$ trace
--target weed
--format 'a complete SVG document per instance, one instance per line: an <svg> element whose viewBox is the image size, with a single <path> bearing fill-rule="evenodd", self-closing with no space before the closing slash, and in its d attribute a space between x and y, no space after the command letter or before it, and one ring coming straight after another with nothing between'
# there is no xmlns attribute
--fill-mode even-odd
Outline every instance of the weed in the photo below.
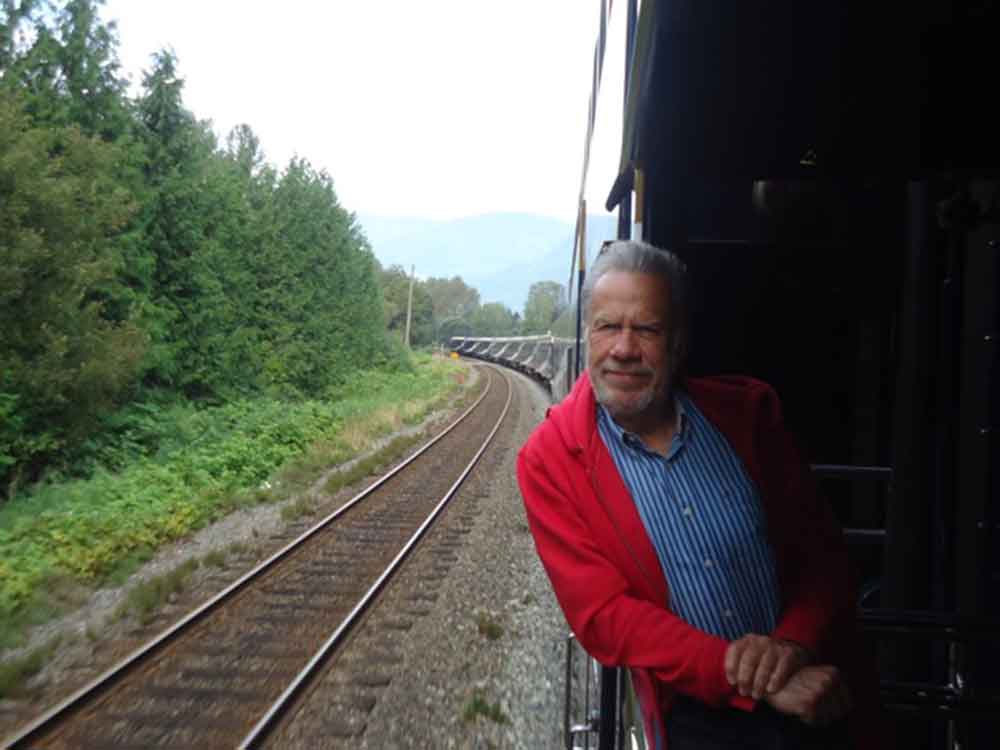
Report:
<svg viewBox="0 0 1000 750"><path fill-rule="evenodd" d="M151 547L144 545L135 550L127 556L119 560L108 572L105 579L108 584L115 587L123 585L133 573L139 569L144 563L149 561L153 556L154 552Z"/></svg>
<svg viewBox="0 0 1000 750"><path fill-rule="evenodd" d="M252 504L263 504L273 502L279 498L273 487L268 486L266 487L259 487L250 491L249 494L249 498Z"/></svg>
<svg viewBox="0 0 1000 750"><path fill-rule="evenodd" d="M537 601L537 599L533 593L527 592L522 598L521 603L526 606L534 605Z"/></svg>
<svg viewBox="0 0 1000 750"><path fill-rule="evenodd" d="M504 634L504 627L494 620L489 613L483 612L477 616L477 626L479 634L484 636L490 640L497 640Z"/></svg>
<svg viewBox="0 0 1000 750"><path fill-rule="evenodd" d="M23 645L26 641L27 634L31 627L44 623L61 615L66 611L64 603L56 596L51 596L47 584L51 578L42 579L45 583L30 594L25 605L6 617L0 617L0 649L15 648Z"/></svg>
<svg viewBox="0 0 1000 750"><path fill-rule="evenodd" d="M301 456L285 464L280 471L281 484L286 487L286 492L292 494L303 491L309 487L318 475L322 473L335 459L336 452L329 441L321 441L313 446Z"/></svg>
<svg viewBox="0 0 1000 750"><path fill-rule="evenodd" d="M375 453L355 463L348 469L336 472L329 478L324 487L325 491L330 494L335 494L344 487L353 485L368 476L401 457L415 445L426 439L426 435L420 434L406 436L401 436L396 438Z"/></svg>
<svg viewBox="0 0 1000 750"><path fill-rule="evenodd" d="M0 664L0 699L15 694L23 687L24 682L34 675L40 672L55 651L60 641L58 636L45 644L31 651L19 659Z"/></svg>
<svg viewBox="0 0 1000 750"><path fill-rule="evenodd" d="M214 567L221 568L225 567L227 556L225 550L214 550L204 555L202 562L204 565Z"/></svg>
<svg viewBox="0 0 1000 750"><path fill-rule="evenodd" d="M306 497L301 497L283 506L280 513L282 519L286 521L292 521L304 517L313 515L316 511L316 507L312 500Z"/></svg>
<svg viewBox="0 0 1000 750"><path fill-rule="evenodd" d="M499 724L507 724L511 721L502 710L499 701L490 704L481 690L475 690L469 701L466 704L463 713L463 722L468 723L476 722L480 716Z"/></svg>
<svg viewBox="0 0 1000 750"><path fill-rule="evenodd" d="M229 554L236 556L243 556L248 554L251 550L250 545L242 542L235 542L229 545L228 550ZM255 538L257 535L256 529L252 529Z"/></svg>
<svg viewBox="0 0 1000 750"><path fill-rule="evenodd" d="M119 616L136 615L142 624L148 624L153 618L156 612L174 595L182 591L200 563L197 559L190 559L167 573L153 578L132 588L127 594L123 603L119 609Z"/></svg>

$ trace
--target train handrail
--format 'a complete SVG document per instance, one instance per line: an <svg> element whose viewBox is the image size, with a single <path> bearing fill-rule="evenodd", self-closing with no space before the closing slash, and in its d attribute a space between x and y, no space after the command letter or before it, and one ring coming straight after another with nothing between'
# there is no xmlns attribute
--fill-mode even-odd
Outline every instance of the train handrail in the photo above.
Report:
<svg viewBox="0 0 1000 750"><path fill-rule="evenodd" d="M937 641L949 646L952 658L960 665L952 669L949 683L887 679L880 680L880 695L884 707L895 713L919 713L958 722L987 720L1000 721L1000 692L984 690L970 684L961 668L966 647L976 643L994 641L1000 629L1000 618L940 611L881 608L859 610L858 621L861 632L877 638L890 638L896 643L908 641Z"/></svg>

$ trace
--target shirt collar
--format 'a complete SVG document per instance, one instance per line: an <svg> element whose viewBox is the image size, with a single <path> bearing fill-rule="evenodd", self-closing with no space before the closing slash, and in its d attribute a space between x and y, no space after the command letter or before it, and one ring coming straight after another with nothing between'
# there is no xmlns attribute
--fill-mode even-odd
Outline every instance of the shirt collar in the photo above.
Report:
<svg viewBox="0 0 1000 750"><path fill-rule="evenodd" d="M640 447L644 450L648 450L640 437L626 430L615 421L604 405L598 402L597 406L599 419L608 427L617 440L629 447L635 448ZM674 408L676 421L674 435L668 457L672 457L679 446L687 436L690 429L690 420L684 405L684 398L679 394L674 394Z"/></svg>

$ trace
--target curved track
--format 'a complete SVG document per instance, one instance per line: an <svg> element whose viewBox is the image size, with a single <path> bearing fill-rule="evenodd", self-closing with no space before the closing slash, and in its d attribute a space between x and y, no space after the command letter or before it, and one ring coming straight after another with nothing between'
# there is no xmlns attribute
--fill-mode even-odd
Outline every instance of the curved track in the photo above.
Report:
<svg viewBox="0 0 1000 750"><path fill-rule="evenodd" d="M256 747L277 727L318 671L334 658L334 652L465 479L500 426L512 398L509 378L493 368L484 368L490 381L482 397L444 432L407 461L167 631L5 742L10 750L49 748L89 749L178 747L197 748Z"/></svg>

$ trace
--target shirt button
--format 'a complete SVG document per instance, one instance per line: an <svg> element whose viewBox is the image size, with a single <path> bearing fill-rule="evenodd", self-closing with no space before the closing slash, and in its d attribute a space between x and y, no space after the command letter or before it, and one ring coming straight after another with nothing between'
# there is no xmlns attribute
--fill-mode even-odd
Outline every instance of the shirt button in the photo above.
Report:
<svg viewBox="0 0 1000 750"><path fill-rule="evenodd" d="M704 562L704 567L709 568L713 567L714 563L712 559L706 559Z"/></svg>
<svg viewBox="0 0 1000 750"><path fill-rule="evenodd" d="M693 516L693 512L690 506L685 506L682 511L683 515L689 517Z"/></svg>
<svg viewBox="0 0 1000 750"><path fill-rule="evenodd" d="M727 609L723 611L723 616L727 618L732 618L733 614L732 610L728 609Z"/></svg>

